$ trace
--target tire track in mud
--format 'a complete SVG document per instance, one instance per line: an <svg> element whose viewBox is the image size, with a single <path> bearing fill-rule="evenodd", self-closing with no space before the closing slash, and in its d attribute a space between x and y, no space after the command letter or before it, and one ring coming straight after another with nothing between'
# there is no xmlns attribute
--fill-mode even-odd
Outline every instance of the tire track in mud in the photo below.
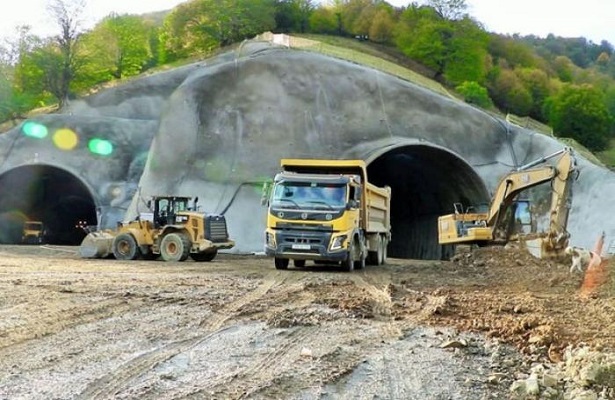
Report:
<svg viewBox="0 0 615 400"><path fill-rule="evenodd" d="M372 309L375 319L382 322L383 337L390 339L397 339L403 334L400 328L393 318L393 302L389 288L391 281L390 277L385 272L377 271L376 273L363 275L353 274L349 277L357 287L362 289L371 296L372 305Z"/></svg>
<svg viewBox="0 0 615 400"><path fill-rule="evenodd" d="M256 361L239 373L232 373L217 377L215 380L209 380L205 386L201 386L197 391L174 398L183 400L208 398L235 399L241 399L246 398L270 386L273 381L285 373L297 360L305 343L317 338L318 327L312 326L308 327L297 327L284 338L281 343L276 344L275 350L259 358L252 356Z"/></svg>
<svg viewBox="0 0 615 400"><path fill-rule="evenodd" d="M257 300L262 297L273 288L284 284L291 277L281 271L273 271L265 276L262 283L255 289L217 311L215 315L200 325L205 333L191 338L170 343L162 347L138 356L106 375L90 383L86 388L77 398L87 400L112 398L122 391L132 381L159 364L179 354L187 351L219 333L225 322L232 318L242 307Z"/></svg>
<svg viewBox="0 0 615 400"><path fill-rule="evenodd" d="M60 308L49 310L43 310L39 312L25 311L20 312L24 315L37 315L35 319L28 321L26 325L13 328L3 328L0 343L0 352L5 349L35 338L56 334L69 328L93 322L124 313L136 306L129 304L123 297L114 297L83 306L68 308Z"/></svg>

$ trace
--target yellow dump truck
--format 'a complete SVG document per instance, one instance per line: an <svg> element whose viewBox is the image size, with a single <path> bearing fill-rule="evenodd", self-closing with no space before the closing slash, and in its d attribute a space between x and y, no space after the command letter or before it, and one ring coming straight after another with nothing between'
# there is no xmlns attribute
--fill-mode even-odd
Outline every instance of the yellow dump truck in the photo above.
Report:
<svg viewBox="0 0 615 400"><path fill-rule="evenodd" d="M40 244L44 243L45 230L43 222L39 221L33 221L29 220L24 222L23 226L22 241L23 244Z"/></svg>
<svg viewBox="0 0 615 400"><path fill-rule="evenodd" d="M263 202L268 207L265 237L265 253L274 258L275 268L287 269L291 259L296 267L304 267L307 259L319 263L338 263L347 271L363 268L366 263L378 265L386 262L388 244L391 240L390 213L391 187L378 187L368 181L366 163L361 160L281 159L282 171L276 175L272 183L265 186Z"/></svg>

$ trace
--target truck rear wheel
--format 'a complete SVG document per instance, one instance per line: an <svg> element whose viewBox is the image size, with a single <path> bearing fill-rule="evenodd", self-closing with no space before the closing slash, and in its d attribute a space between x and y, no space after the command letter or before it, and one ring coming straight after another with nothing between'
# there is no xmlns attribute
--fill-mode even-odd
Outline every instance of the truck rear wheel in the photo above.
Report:
<svg viewBox="0 0 615 400"><path fill-rule="evenodd" d="M376 238L376 251L369 251L368 254L367 260L370 265L381 265L382 263L382 249L383 241L382 236L378 235Z"/></svg>
<svg viewBox="0 0 615 400"><path fill-rule="evenodd" d="M281 258L276 257L274 260L275 268L280 270L284 270L288 269L289 261L289 259Z"/></svg>
<svg viewBox="0 0 615 400"><path fill-rule="evenodd" d="M140 251L134 236L128 233L122 233L115 237L112 243L112 251L115 258L119 260L134 260L140 257Z"/></svg>
<svg viewBox="0 0 615 400"><path fill-rule="evenodd" d="M186 235L181 233L170 233L162 239L160 251L163 261L184 261L188 258L190 250L190 242Z"/></svg>
<svg viewBox="0 0 615 400"><path fill-rule="evenodd" d="M190 255L191 257L194 261L203 262L208 262L213 260L216 256L218 252L216 248L212 251L200 253L194 253Z"/></svg>
<svg viewBox="0 0 615 400"><path fill-rule="evenodd" d="M383 238L382 241L382 258L380 264L384 264L387 262L387 258L388 240L385 238Z"/></svg>

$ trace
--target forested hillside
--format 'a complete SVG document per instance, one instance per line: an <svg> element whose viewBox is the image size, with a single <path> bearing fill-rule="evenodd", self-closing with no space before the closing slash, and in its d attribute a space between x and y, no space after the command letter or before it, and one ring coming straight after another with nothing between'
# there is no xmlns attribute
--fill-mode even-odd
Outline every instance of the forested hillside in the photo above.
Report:
<svg viewBox="0 0 615 400"><path fill-rule="evenodd" d="M502 36L487 32L482 25L469 14L464 0L429 0L426 5L412 4L399 8L379 0L345 0L323 5L311 0L191 0L165 12L143 15L109 15L89 30L82 29L79 23L83 3L77 0L50 0L50 16L58 25L58 36L43 38L31 34L29 26L20 27L18 38L0 45L0 120L15 124L37 108L64 104L72 98L90 93L102 85L119 82L141 74L201 59L267 31L300 35L319 35L348 38L389 55L398 63L436 81L466 101L484 108L530 118L550 126L555 136L572 138L597 154L609 166L615 165L615 152L611 155L611 144L615 135L615 61L612 44L605 41L597 44L583 38Z"/></svg>

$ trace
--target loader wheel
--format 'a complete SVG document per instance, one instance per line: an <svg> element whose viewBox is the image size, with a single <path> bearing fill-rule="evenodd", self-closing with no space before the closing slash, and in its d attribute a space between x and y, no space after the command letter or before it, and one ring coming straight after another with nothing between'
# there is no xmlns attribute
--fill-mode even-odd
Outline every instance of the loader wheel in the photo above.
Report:
<svg viewBox="0 0 615 400"><path fill-rule="evenodd" d="M160 251L163 261L184 261L188 258L190 250L190 242L186 235L181 233L170 233L162 239Z"/></svg>
<svg viewBox="0 0 615 400"><path fill-rule="evenodd" d="M219 250L215 249L212 251L200 253L193 253L190 255L193 260L199 262L208 262L213 260L216 256Z"/></svg>
<svg viewBox="0 0 615 400"><path fill-rule="evenodd" d="M122 233L115 237L112 244L112 250L114 257L118 260L133 260L138 259L141 255L140 251L135 238L131 234L127 233Z"/></svg>

